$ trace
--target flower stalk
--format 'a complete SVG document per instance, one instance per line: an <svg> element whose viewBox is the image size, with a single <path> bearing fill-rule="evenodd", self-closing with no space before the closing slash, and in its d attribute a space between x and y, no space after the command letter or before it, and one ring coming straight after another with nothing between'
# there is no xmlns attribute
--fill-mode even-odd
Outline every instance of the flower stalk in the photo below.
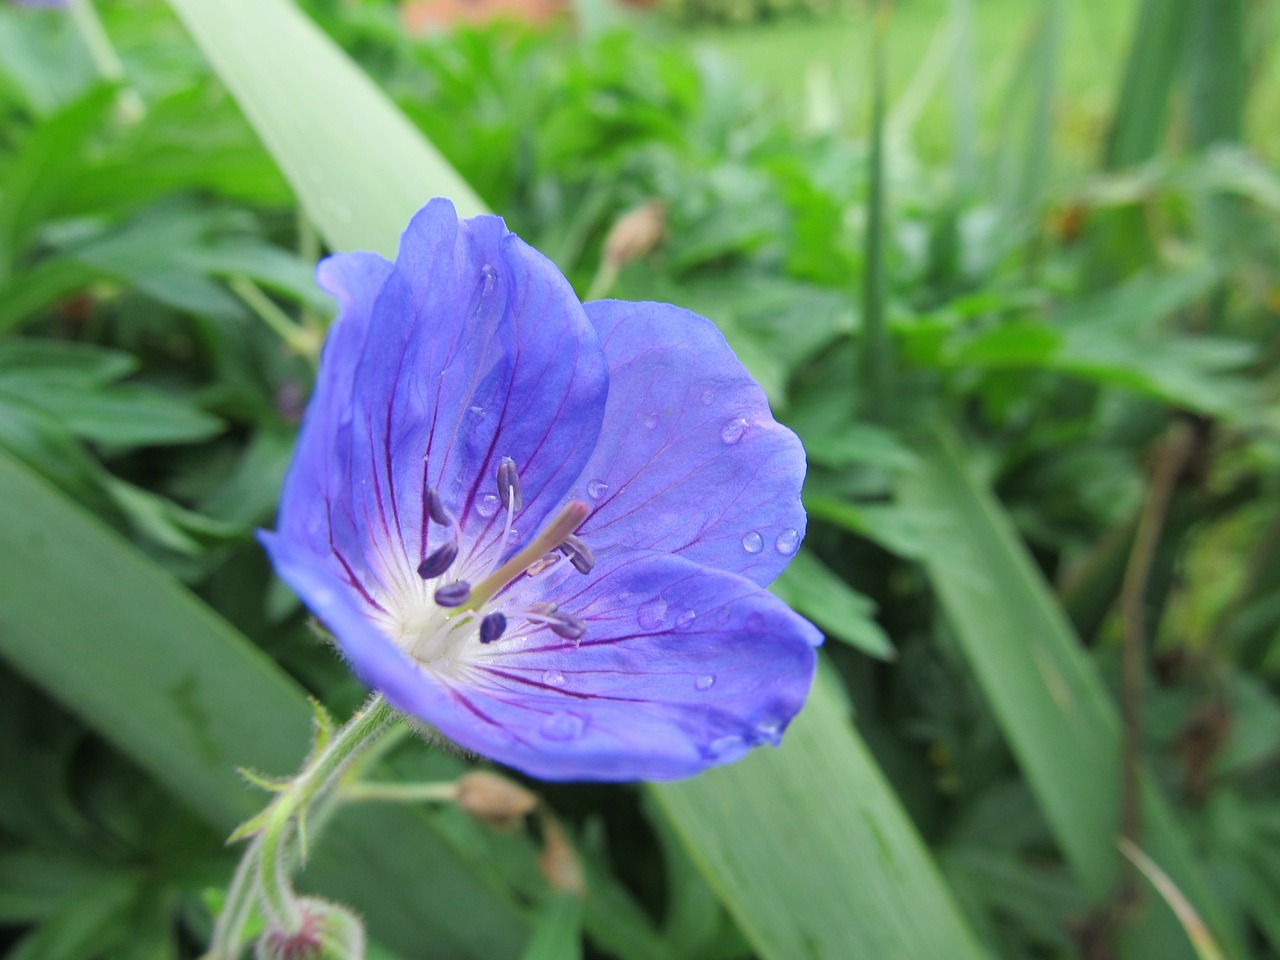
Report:
<svg viewBox="0 0 1280 960"><path fill-rule="evenodd" d="M381 695L375 695L341 728L326 738L322 725L315 751L297 776L279 786L270 806L235 832L233 839L256 834L237 869L206 960L222 960L238 956L254 899L261 905L270 930L289 936L302 930L306 912L291 883L291 873L295 850L306 859L305 826L308 814L327 801L350 764L391 730L394 711Z"/></svg>

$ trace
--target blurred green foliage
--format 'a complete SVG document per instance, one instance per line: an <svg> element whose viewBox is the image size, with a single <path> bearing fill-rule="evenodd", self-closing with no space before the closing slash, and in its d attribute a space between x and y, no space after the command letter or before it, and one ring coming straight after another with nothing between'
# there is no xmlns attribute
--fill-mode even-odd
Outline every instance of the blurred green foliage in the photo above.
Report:
<svg viewBox="0 0 1280 960"><path fill-rule="evenodd" d="M1276 103L1275 2L1144 0L1132 6L1101 111L1064 78L1096 56L1063 0L1039 0L1008 13L1022 35L990 70L987 4L916 2L888 12L886 111L870 127L869 21L856 19L858 88L818 69L797 94L804 123L723 57L631 27L583 36L494 26L415 41L384 6L317 2L308 9L493 210L560 265L581 292L606 282L611 296L670 300L712 317L809 450L807 546L774 589L827 632L823 683L783 749L671 787L538 787L572 832L589 881L581 914L538 874L535 836L494 834L451 809L359 808L326 829L304 881L355 904L368 919L376 957L566 957L585 954L624 960L845 957L858 945L887 956L1192 957L1192 943L1152 887L1128 904L1117 849L1127 764L1142 782L1140 845L1175 882L1230 957L1280 957L1280 450L1275 382L1280 326L1280 176L1266 105ZM0 550L0 944L19 960L198 956L235 858L220 841L257 800L233 775L237 764L285 774L305 753L305 692L342 714L360 701L360 687L308 630L296 600L271 577L251 531L270 522L329 306L309 277L323 240L370 211L291 185L298 171L260 145L254 101L275 95L218 58L219 78L167 8L119 1L100 5L128 87L102 79L72 20L58 11L0 7ZM405 742L378 761L386 779L448 779L467 763ZM661 212L661 234L603 272L615 223L642 205ZM347 151L317 143L315 165L340 181ZM725 39L741 60L785 35L763 27L758 40ZM783 44L773 54L803 75L803 50ZM1125 645L1144 654L1139 676L1123 669ZM1125 717L1142 750L1124 753Z"/></svg>

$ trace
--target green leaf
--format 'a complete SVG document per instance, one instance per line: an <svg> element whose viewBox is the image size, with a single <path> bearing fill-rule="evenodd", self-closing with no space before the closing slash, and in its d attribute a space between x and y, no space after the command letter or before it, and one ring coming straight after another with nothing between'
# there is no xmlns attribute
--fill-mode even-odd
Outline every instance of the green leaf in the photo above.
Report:
<svg viewBox="0 0 1280 960"><path fill-rule="evenodd" d="M0 554L18 559L0 579L0 654L116 745L215 828L227 832L261 806L263 797L249 790L236 773L239 766L272 772L294 770L308 749L311 711L303 691L260 651L131 546L6 455L0 453L0 500L11 507L0 512ZM372 933L389 946L417 956L423 942L432 943L433 956L463 960L517 956L524 937L525 919L489 876L468 865L441 838L424 812L397 807L345 810L303 874L303 883L356 906L366 916Z"/></svg>
<svg viewBox="0 0 1280 960"><path fill-rule="evenodd" d="M229 88L293 186L304 209L330 244L338 249L366 249L390 255L411 214L433 196L449 196L463 217L484 212L483 203L368 77L294 5L283 0L169 0Z"/></svg>
<svg viewBox="0 0 1280 960"><path fill-rule="evenodd" d="M1195 0L1142 0L1134 28L1129 57L1114 114L1105 161L1109 168L1116 169L1142 162L1156 153L1161 146L1168 118L1170 94L1180 71Z"/></svg>
<svg viewBox="0 0 1280 960"><path fill-rule="evenodd" d="M101 126L114 100L114 90L99 86L73 102L38 127L23 141L16 155L0 179L0 281L6 281L15 273L18 259L31 239L32 231L56 205L61 191L83 166L86 147L90 138Z"/></svg>
<svg viewBox="0 0 1280 960"><path fill-rule="evenodd" d="M943 440L922 443L923 467L905 478L899 496L905 507L932 512L952 551L946 558L927 552L923 564L950 624L1061 847L1082 886L1096 903L1112 894L1120 876L1120 858L1114 844L1120 811L1120 729L1115 707L1005 513L989 493L977 485L964 468L954 444ZM1224 944L1235 946L1221 909L1189 854L1189 842L1152 783L1146 782L1143 801L1144 849L1178 884ZM1149 907L1123 937L1139 956L1191 956L1191 949L1171 912L1163 905Z"/></svg>
<svg viewBox="0 0 1280 960"><path fill-rule="evenodd" d="M874 620L875 603L855 591L806 549L798 554L769 589L802 614L810 618L830 636L847 643L869 656L886 660L894 659L896 653L888 637Z"/></svg>
<svg viewBox="0 0 1280 960"><path fill-rule="evenodd" d="M560 893L550 900L536 924L531 940L521 955L521 960L582 960L581 932L583 909L581 898L569 893Z"/></svg>
<svg viewBox="0 0 1280 960"><path fill-rule="evenodd" d="M649 788L750 942L764 960L848 960L852 957L945 958L949 960L978 960L984 956L959 913L925 846L847 718L835 680L821 673L805 708L788 730L779 750L759 749L733 765L715 768L693 779Z"/></svg>

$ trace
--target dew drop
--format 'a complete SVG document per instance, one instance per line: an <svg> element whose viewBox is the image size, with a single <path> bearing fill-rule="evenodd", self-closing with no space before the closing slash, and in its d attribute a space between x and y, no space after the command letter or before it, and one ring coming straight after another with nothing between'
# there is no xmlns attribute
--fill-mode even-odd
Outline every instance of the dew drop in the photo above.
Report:
<svg viewBox="0 0 1280 960"><path fill-rule="evenodd" d="M693 623L697 616L696 611L689 609L680 614L677 618L676 622L678 627L684 628Z"/></svg>
<svg viewBox="0 0 1280 960"><path fill-rule="evenodd" d="M600 500L609 489L609 484L599 479L590 481L587 485L587 492L589 497L594 500Z"/></svg>
<svg viewBox="0 0 1280 960"><path fill-rule="evenodd" d="M714 739L707 747L707 753L713 759L720 759L731 753L739 752L744 743L741 737L734 735L727 735Z"/></svg>
<svg viewBox="0 0 1280 960"><path fill-rule="evenodd" d="M659 597L646 602L639 607L637 614L637 620L640 627L647 630L654 630L664 626L667 610L667 603L663 598Z"/></svg>
<svg viewBox="0 0 1280 960"><path fill-rule="evenodd" d="M701 402L704 406L708 406L714 401L716 394L714 388L708 386L701 391L700 398Z"/></svg>
<svg viewBox="0 0 1280 960"><path fill-rule="evenodd" d="M727 445L733 445L738 443L746 433L749 427L749 422L744 418L738 417L726 421L722 427L720 435L723 442Z"/></svg>
<svg viewBox="0 0 1280 960"><path fill-rule="evenodd" d="M655 429L659 421L659 415L655 412L650 412L644 416L642 421L645 428L651 430Z"/></svg>
<svg viewBox="0 0 1280 960"><path fill-rule="evenodd" d="M775 540L775 547L778 553L788 556L796 552L799 541L799 535L797 530L789 528L782 531Z"/></svg>
<svg viewBox="0 0 1280 960"><path fill-rule="evenodd" d="M546 670L542 676L542 682L547 685L555 687L562 687L566 682L566 677L562 672L555 670Z"/></svg>
<svg viewBox="0 0 1280 960"><path fill-rule="evenodd" d="M761 552L763 548L763 538L757 531L751 531L744 535L741 542L744 550L748 553L753 554L757 554Z"/></svg>
<svg viewBox="0 0 1280 960"><path fill-rule="evenodd" d="M476 505L476 511L481 517L488 518L494 516L498 510L500 505L500 498L494 494L484 494L478 501Z"/></svg>
<svg viewBox="0 0 1280 960"><path fill-rule="evenodd" d="M759 722L754 728L751 739L756 743L766 743L776 746L781 738L781 722L773 717Z"/></svg>
<svg viewBox="0 0 1280 960"><path fill-rule="evenodd" d="M557 713L549 716L544 720L539 729L540 734L547 739L562 742L572 740L582 735L584 728L584 721L576 715L571 713Z"/></svg>
<svg viewBox="0 0 1280 960"><path fill-rule="evenodd" d="M475 405L469 406L469 412L478 419L483 419L486 415L487 411L483 406Z"/></svg>
<svg viewBox="0 0 1280 960"><path fill-rule="evenodd" d="M709 690L715 683L716 679L714 675L706 675L696 678L694 685L696 690L701 691Z"/></svg>

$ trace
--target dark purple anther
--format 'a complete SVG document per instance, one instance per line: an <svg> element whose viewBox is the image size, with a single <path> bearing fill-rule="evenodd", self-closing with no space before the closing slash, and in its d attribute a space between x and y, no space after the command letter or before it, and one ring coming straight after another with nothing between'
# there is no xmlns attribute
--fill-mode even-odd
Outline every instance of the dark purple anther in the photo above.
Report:
<svg viewBox="0 0 1280 960"><path fill-rule="evenodd" d="M479 639L482 644L489 644L500 638L507 628L507 620L504 614L500 612L494 612L485 616L480 623L479 632Z"/></svg>
<svg viewBox="0 0 1280 960"><path fill-rule="evenodd" d="M471 594L471 586L467 581L457 580L438 588L434 594L435 603L442 607L457 607L467 602Z"/></svg>
<svg viewBox="0 0 1280 960"><path fill-rule="evenodd" d="M594 566L594 555L588 546L576 535L570 534L559 547L560 552L569 558L572 565L582 574L589 574Z"/></svg>
<svg viewBox="0 0 1280 960"><path fill-rule="evenodd" d="M451 566L458 554L458 546L456 541L448 540L429 554L418 564L417 573L424 579L431 579L441 575Z"/></svg>
<svg viewBox="0 0 1280 960"><path fill-rule="evenodd" d="M438 524L447 526L452 524L452 519L444 507L439 495L438 490L434 487L428 487L426 491L426 508L431 521Z"/></svg>
<svg viewBox="0 0 1280 960"><path fill-rule="evenodd" d="M509 457L502 457L497 472L497 482L498 492L504 509L513 503L515 512L523 508L522 491L517 467L514 460Z"/></svg>
<svg viewBox="0 0 1280 960"><path fill-rule="evenodd" d="M569 614L557 612L547 618L550 629L559 636L570 641L579 641L587 630L587 623L582 619Z"/></svg>

